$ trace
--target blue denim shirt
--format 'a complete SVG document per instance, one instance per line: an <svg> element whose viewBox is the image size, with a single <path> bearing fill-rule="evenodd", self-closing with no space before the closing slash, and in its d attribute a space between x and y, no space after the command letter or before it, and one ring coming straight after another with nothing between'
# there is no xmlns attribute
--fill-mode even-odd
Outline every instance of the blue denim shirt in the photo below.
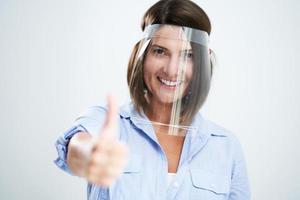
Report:
<svg viewBox="0 0 300 200"><path fill-rule="evenodd" d="M118 134L119 139L127 144L130 150L129 161L121 176L111 187L107 188L100 187L88 183L87 190L87 199L92 200L104 200L108 199L119 200L200 200L246 200L250 199L249 187L244 157L240 143L233 134L221 127L203 118L200 113L196 115L191 125L197 127L197 134L186 134L177 173L169 186L167 182L168 165L166 155L159 143L152 126L143 124L136 121L139 115L131 103L121 106L120 113L119 124L120 130ZM55 161L56 165L65 171L72 174L66 163L67 147L69 141L72 136L80 131L88 132L92 135L97 135L104 121L106 110L104 107L96 106L90 108L87 112L76 120L71 128L58 138L56 145L58 157Z"/></svg>

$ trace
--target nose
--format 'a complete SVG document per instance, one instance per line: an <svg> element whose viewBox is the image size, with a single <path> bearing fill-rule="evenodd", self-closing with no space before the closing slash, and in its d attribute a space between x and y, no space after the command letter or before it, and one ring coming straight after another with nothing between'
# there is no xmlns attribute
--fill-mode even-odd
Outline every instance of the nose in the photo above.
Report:
<svg viewBox="0 0 300 200"><path fill-rule="evenodd" d="M179 76L180 71L183 71L179 68L182 68L184 63L183 64L179 57L180 56L170 56L167 63L166 63L164 67L164 71L168 77L173 78L177 78L178 74Z"/></svg>

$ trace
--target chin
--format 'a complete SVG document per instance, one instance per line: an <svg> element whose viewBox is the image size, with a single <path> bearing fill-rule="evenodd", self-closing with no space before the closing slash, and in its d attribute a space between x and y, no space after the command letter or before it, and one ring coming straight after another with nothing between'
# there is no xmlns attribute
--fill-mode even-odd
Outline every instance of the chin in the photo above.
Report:
<svg viewBox="0 0 300 200"><path fill-rule="evenodd" d="M179 100L181 98L177 97L178 98L174 97L174 93L170 94L159 94L157 97L158 101L162 103L163 104L171 104Z"/></svg>

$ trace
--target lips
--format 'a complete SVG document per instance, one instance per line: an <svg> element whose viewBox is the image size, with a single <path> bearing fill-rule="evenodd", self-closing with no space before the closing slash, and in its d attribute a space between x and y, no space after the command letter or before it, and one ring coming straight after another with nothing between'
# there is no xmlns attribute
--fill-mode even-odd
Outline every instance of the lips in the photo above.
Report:
<svg viewBox="0 0 300 200"><path fill-rule="evenodd" d="M160 77L157 77L159 81L160 82L164 85L170 87L176 87L180 85L183 81L179 80L174 81L165 79Z"/></svg>

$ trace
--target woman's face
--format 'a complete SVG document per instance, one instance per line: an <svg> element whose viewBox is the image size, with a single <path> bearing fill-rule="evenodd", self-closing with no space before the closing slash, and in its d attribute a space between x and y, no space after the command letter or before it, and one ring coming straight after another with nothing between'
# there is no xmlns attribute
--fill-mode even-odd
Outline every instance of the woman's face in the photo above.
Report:
<svg viewBox="0 0 300 200"><path fill-rule="evenodd" d="M182 36L182 30L180 27L168 26L163 26L157 31L152 39L145 58L144 65L144 80L151 95L152 100L162 103L171 103L185 96L188 87L192 77L193 65L191 44Z"/></svg>

